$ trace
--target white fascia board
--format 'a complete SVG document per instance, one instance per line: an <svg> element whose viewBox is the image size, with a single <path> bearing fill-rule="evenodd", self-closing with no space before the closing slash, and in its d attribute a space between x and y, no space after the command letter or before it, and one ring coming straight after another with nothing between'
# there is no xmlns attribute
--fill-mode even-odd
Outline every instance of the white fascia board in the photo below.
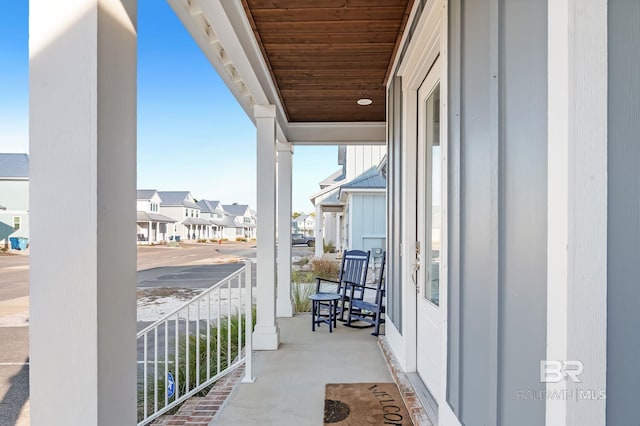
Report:
<svg viewBox="0 0 640 426"><path fill-rule="evenodd" d="M303 145L353 145L357 144L376 145L382 145L386 144L386 122L339 122L333 123L323 122L321 123L289 123L287 133L289 140L292 144Z"/></svg>
<svg viewBox="0 0 640 426"><path fill-rule="evenodd" d="M379 194L386 195L386 188L340 188L340 200L344 202L347 198L348 195L362 195L375 194Z"/></svg>
<svg viewBox="0 0 640 426"><path fill-rule="evenodd" d="M174 11L238 102L254 125L253 104L274 104L278 110L277 137L279 141L286 142L286 117L270 74L242 7L241 2L237 0L225 2L200 0L167 0ZM206 31L209 25L212 31Z"/></svg>

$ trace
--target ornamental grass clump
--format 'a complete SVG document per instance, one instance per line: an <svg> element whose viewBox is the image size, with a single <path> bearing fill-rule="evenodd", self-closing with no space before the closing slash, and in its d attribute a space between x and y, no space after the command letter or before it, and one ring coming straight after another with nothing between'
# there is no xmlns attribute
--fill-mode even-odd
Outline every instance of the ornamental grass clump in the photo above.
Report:
<svg viewBox="0 0 640 426"><path fill-rule="evenodd" d="M315 277L324 279L337 280L339 274L340 268L340 264L335 260L325 256L321 258L312 259L311 263L312 271Z"/></svg>

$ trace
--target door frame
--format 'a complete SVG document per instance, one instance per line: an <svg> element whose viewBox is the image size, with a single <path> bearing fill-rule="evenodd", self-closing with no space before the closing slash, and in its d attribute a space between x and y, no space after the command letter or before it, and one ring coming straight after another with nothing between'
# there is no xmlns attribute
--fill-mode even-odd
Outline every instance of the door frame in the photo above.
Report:
<svg viewBox="0 0 640 426"><path fill-rule="evenodd" d="M398 69L397 75L402 77L402 118L403 164L402 181L407 182L417 182L417 163L418 90L437 57L440 62L440 108L441 120L440 125L442 189L441 226L440 303L442 332L441 347L441 372L440 399L438 403L438 424L461 425L446 400L447 390L448 352L448 215L449 159L449 141L448 137L449 119L449 88L448 81L449 67L448 44L448 0L436 0L426 4L414 33L409 41L405 55ZM403 343L400 352L406 372L416 372L417 330L417 294L410 278L405 278L403 284L402 323L410 326L404 328L403 337L392 336L394 341L399 338ZM414 243L417 229L415 216L417 207L416 188L405 185L402 195L403 226L401 232L404 243L400 249L402 258L401 263L405 277L409 277L415 262L415 250Z"/></svg>

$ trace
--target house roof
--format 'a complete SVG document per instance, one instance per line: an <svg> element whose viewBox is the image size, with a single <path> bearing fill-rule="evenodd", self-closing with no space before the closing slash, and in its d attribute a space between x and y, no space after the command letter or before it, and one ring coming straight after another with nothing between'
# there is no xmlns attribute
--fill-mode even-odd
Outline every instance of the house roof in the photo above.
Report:
<svg viewBox="0 0 640 426"><path fill-rule="evenodd" d="M202 208L195 203L187 200L190 194L190 191L158 191L159 196L161 197L163 206L182 206L196 209L200 210Z"/></svg>
<svg viewBox="0 0 640 426"><path fill-rule="evenodd" d="M206 213L213 213L216 209L216 208L220 203L219 201L215 200L216 201L208 200L201 200L197 202L198 206L200 206L202 211Z"/></svg>
<svg viewBox="0 0 640 426"><path fill-rule="evenodd" d="M174 223L178 221L160 214L152 213L141 211L137 211L137 222L155 222L170 223Z"/></svg>
<svg viewBox="0 0 640 426"><path fill-rule="evenodd" d="M182 221L182 224L187 225L211 225L210 221L203 218L189 217Z"/></svg>
<svg viewBox="0 0 640 426"><path fill-rule="evenodd" d="M248 209L249 210L250 210L248 206L249 205L233 204L231 205L222 205L223 210L228 213L232 216L244 216Z"/></svg>
<svg viewBox="0 0 640 426"><path fill-rule="evenodd" d="M386 181L376 166L371 168L360 175L348 182L343 184L341 187L341 190L358 189L382 189L386 188Z"/></svg>
<svg viewBox="0 0 640 426"><path fill-rule="evenodd" d="M323 188L334 184L345 179L344 170L345 169L341 168L320 182L320 187Z"/></svg>
<svg viewBox="0 0 640 426"><path fill-rule="evenodd" d="M157 190L137 190L137 199L140 200L150 200L157 192Z"/></svg>
<svg viewBox="0 0 640 426"><path fill-rule="evenodd" d="M29 159L28 154L0 153L0 178L29 178Z"/></svg>

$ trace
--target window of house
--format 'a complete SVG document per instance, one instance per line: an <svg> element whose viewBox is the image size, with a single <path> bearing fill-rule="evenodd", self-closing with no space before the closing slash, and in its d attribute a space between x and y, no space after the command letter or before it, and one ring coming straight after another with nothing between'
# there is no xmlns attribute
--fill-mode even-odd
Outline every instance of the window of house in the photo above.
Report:
<svg viewBox="0 0 640 426"><path fill-rule="evenodd" d="M14 230L19 230L21 226L21 219L19 216L15 216L13 219L14 226Z"/></svg>
<svg viewBox="0 0 640 426"><path fill-rule="evenodd" d="M189 214L189 209L185 209L185 216L187 216L188 218Z"/></svg>

